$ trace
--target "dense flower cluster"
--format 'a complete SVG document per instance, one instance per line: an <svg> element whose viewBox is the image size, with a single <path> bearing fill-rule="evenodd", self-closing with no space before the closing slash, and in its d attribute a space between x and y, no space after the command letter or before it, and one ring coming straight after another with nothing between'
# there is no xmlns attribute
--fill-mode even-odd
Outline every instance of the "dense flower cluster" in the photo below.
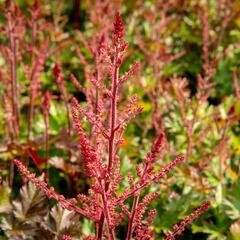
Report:
<svg viewBox="0 0 240 240"><path fill-rule="evenodd" d="M69 236L68 235L64 235L62 238L62 240L71 240L73 239Z"/></svg>

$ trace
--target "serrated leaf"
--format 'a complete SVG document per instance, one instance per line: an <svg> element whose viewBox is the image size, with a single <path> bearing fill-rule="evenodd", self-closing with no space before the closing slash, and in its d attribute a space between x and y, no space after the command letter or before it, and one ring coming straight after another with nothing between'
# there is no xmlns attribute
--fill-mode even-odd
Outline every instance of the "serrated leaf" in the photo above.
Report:
<svg viewBox="0 0 240 240"><path fill-rule="evenodd" d="M75 212L64 209L58 205L57 205L52 208L52 209L49 215L46 219L46 221L42 224L43 228L44 228L55 235L55 237L60 237L64 235L64 234L69 235L72 237L77 237L81 236L81 228L79 220L79 216L75 214Z"/></svg>
<svg viewBox="0 0 240 240"><path fill-rule="evenodd" d="M19 199L13 202L14 210L14 216L20 220L23 221L40 221L42 217L43 217L47 214L48 210L48 201L44 191L36 187L32 182L29 182L25 185L24 185L20 191Z"/></svg>
<svg viewBox="0 0 240 240"><path fill-rule="evenodd" d="M6 218L4 218L0 226L0 227L6 234L8 238L8 239L15 240L20 240L31 239L33 239L28 237L32 236L30 237L34 236L36 227L36 224L32 222L33 223L22 222L16 221L18 220L14 218L13 214L9 214Z"/></svg>

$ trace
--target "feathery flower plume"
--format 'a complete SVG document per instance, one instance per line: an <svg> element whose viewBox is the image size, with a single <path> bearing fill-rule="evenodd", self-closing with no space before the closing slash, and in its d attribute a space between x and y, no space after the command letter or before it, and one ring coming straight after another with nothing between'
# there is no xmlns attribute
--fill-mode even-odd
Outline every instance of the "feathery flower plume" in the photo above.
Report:
<svg viewBox="0 0 240 240"><path fill-rule="evenodd" d="M79 136L79 141L82 155L83 155L85 166L85 172L87 176L93 177L97 177L96 169L95 169L91 167L94 162L96 163L97 159L97 157L93 149L93 147L91 147L89 142L79 120L78 115L75 108L73 106L72 109L71 109L74 122L75 123L75 127L78 132Z"/></svg>
<svg viewBox="0 0 240 240"><path fill-rule="evenodd" d="M75 206L74 201L71 202L71 201L66 200L64 196L56 193L53 187L51 187L49 188L45 182L43 182L37 178L36 178L34 173L30 173L29 171L19 160L15 159L14 162L21 174L25 176L26 179L34 183L37 187L41 188L46 194L49 199L53 198L56 199L61 206L62 207L66 209L74 211L78 213L91 220L96 221L98 220L97 216L96 216L91 213L89 213L87 209L85 210Z"/></svg>
<svg viewBox="0 0 240 240"><path fill-rule="evenodd" d="M43 112L45 127L44 135L45 151L46 166L47 178L48 176L48 160L49 142L49 114L51 106L51 102L49 102L53 99L56 99L56 96L52 95L48 90L44 95L44 97L42 101L41 106L43 110Z"/></svg>
<svg viewBox="0 0 240 240"><path fill-rule="evenodd" d="M54 65L53 73L56 79L56 82L60 92L66 109L66 113L68 126L68 133L70 136L71 132L70 113L68 102L68 99L67 90L64 84L64 77L63 75L61 66L59 62L56 62L55 67Z"/></svg>
<svg viewBox="0 0 240 240"><path fill-rule="evenodd" d="M174 240L176 235L177 235L183 232L186 226L186 225L190 223L211 206L211 202L209 201L208 201L204 203L192 213L188 216L183 219L180 223L173 226L173 231L171 231L166 234L167 236L166 240Z"/></svg>
<svg viewBox="0 0 240 240"><path fill-rule="evenodd" d="M122 19L118 10L115 17L115 19L113 33L112 39L115 46L119 44L119 43L123 38L124 34L123 33L123 26Z"/></svg>
<svg viewBox="0 0 240 240"><path fill-rule="evenodd" d="M134 74L137 72L140 66L139 62L135 62L128 71L129 72L127 72L122 76L119 78L119 82L118 83L119 85L123 83L124 82Z"/></svg>
<svg viewBox="0 0 240 240"><path fill-rule="evenodd" d="M22 174L45 192L49 198L55 198L63 208L72 210L93 221L96 225L96 239L100 240L104 238L112 240L115 240L115 229L124 218L124 213L128 220L128 230L126 239L130 240L133 236L137 239L150 239L153 235L150 226L153 222L154 217L157 211L153 209L149 210L148 205L159 195L155 192L146 196L142 196L143 190L153 183L158 181L185 159L183 156L178 156L172 161L167 164L157 171L153 164L157 162L158 155L162 154L165 143L164 131L159 132L150 152L146 156L142 164L138 164L136 167L137 180L133 179L134 174L130 171L128 175L129 188L125 189L123 193L119 194L118 190L123 177L121 173L121 155L118 153L128 121L129 121L142 111L142 107L138 106L138 99L135 94L127 103L123 111L119 112L121 85L134 73L140 64L136 63L124 74L120 77L120 68L124 60L124 54L128 44L123 41L123 23L118 11L114 21L114 28L112 34L112 45L107 41L102 33L94 38L93 44L89 44L84 38L82 42L84 46L89 50L93 57L95 68L88 67L87 60L78 48L77 52L83 65L89 87L85 89L81 86L73 75L71 77L74 83L80 91L84 92L87 98L88 108L84 108L78 103L77 99L72 98L72 105L71 109L76 131L79 135L79 144L86 175L91 178L91 184L87 195L82 194L78 194L77 199L66 200L64 196L57 194L53 188L49 188L46 183L42 182L31 173L27 169L20 161L16 160L14 162ZM66 95L63 88L63 76L61 66L57 63L54 68L53 73L57 80L62 96ZM89 134L85 131L79 117L87 119L91 126ZM50 95L46 94L44 102L45 111L45 115L48 116ZM123 202L132 196L133 200L130 207ZM201 213L195 212L195 216L190 215L190 220ZM185 220L185 224L191 221ZM77 205L79 200L81 206ZM110 79L109 83L105 82ZM181 229L183 225L179 225Z"/></svg>

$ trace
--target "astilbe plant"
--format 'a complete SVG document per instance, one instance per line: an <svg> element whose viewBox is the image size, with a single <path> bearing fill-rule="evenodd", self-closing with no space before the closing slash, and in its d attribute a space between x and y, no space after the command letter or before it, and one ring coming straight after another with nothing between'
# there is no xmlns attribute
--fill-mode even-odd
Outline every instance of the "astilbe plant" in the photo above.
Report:
<svg viewBox="0 0 240 240"><path fill-rule="evenodd" d="M219 106L214 107L209 104L209 99L213 96L215 84L212 79L216 74L218 62L228 55L228 51L218 51L222 44L222 37L226 27L237 12L231 12L234 2L228 4L220 1L217 6L220 10L220 18L213 23L210 18L210 13L205 4L195 3L199 8L195 16L199 19L202 42L201 67L200 72L195 76L196 80L196 88L191 93L190 84L193 83L189 79L169 73L165 69L176 60L189 54L188 50L182 51L173 56L170 52L177 52L174 48L175 40L169 45L166 41L166 35L170 33L178 34L178 29L171 27L171 23L177 22L182 25L182 16L181 7L177 1L173 1L173 5L167 2L157 1L162 7L162 11L157 11L153 7L150 14L142 10L143 14L147 15L147 22L151 26L148 34L137 36L138 45L141 51L148 57L143 60L143 65L147 68L140 82L141 86L146 87L144 95L148 97L151 105L152 119L143 121L137 121L143 132L144 138L153 128L155 132L164 131L166 135L170 136L168 146L169 151L173 152L181 150L184 154L187 161L192 162L194 166L190 172L195 173L198 188L202 178L195 170L203 170L211 161L215 157L219 157L222 165L226 168L228 159L230 158L232 153L228 146L229 142L229 138L227 132L236 121L236 115L230 110L228 119L220 119L222 118ZM179 147L176 143L175 136L170 134L181 131L182 138L179 142ZM205 145L210 138L215 142L210 147L212 151L206 151ZM235 89L238 89L238 84L235 72L233 72L233 77ZM217 33L222 33L211 36L212 24L215 28ZM145 82L149 74L149 67L152 75L151 82ZM183 8L189 9L190 2L186 1ZM179 13L174 11L174 7L179 7ZM173 125L179 127L173 131L172 127ZM153 78L156 84L152 84ZM160 23L156 20L160 18ZM201 113L203 108L205 113ZM190 8L193 13L194 9ZM159 32L155 30L159 28ZM175 29L174 33L171 29ZM149 48L152 44L153 48Z"/></svg>
<svg viewBox="0 0 240 240"><path fill-rule="evenodd" d="M5 25L1 27L2 32L6 35L9 41L7 45L0 45L1 54L5 57L8 67L8 71L1 70L0 75L3 80L5 86L3 98L5 109L6 115L4 124L6 129L6 136L9 136L10 142L16 141L19 137L19 98L18 100L19 92L19 86L18 79L17 66L22 57L19 48L20 43L24 37L25 29L23 15L18 6L11 3L12 2L7 0L6 7L3 11L6 21ZM13 166L13 162L11 161L10 165L9 184L12 185L13 181L13 172L14 174Z"/></svg>
<svg viewBox="0 0 240 240"><path fill-rule="evenodd" d="M98 108L104 107L102 100L97 96L101 95L101 92L107 90L103 88L102 80L103 82L108 72L107 70L107 66L102 63L104 59L104 54L101 53L101 50L104 45L110 41L109 33L112 27L112 20L114 17L114 9L115 3L112 1L106 0L104 1L95 1L93 5L93 2L89 1L86 2L89 16L89 21L87 25L88 29L93 32L90 36L83 35L80 31L76 31L76 35L80 42L83 48L81 49L77 44L76 48L75 46L77 55L83 68L85 80L86 85L90 87L84 88L82 87L73 74L70 76L76 88L85 95L88 105L94 113L98 114ZM92 67L90 63L83 53L82 53L82 49L88 51L92 58L93 65Z"/></svg>
<svg viewBox="0 0 240 240"><path fill-rule="evenodd" d="M231 136L232 129L238 128L239 117L237 100L232 96L222 98L215 92L231 83L229 76L226 80L229 84L217 84L222 76L219 72L224 62L234 54L230 49L232 44L227 40L231 34L230 30L235 16L239 10L234 8L235 1L228 2L219 1L212 5L197 1L184 1L184 11L188 11L192 18L193 29L188 34L199 35L201 41L196 42L190 37L191 44L187 43L185 53L175 61L171 61L171 54L179 52L185 47L185 40L181 30L190 27L185 21L185 15L178 6L179 12L169 6L168 1L156 1L167 6L157 10L153 6L147 11L142 9L145 19L140 15L140 21L144 21L144 24L137 24L140 33L137 38L138 43L137 47L143 52L144 56L141 63L144 67L141 74L141 80L137 79L136 84L140 84L145 89L141 93L149 109L145 111L145 116L134 120L142 130L138 148L133 150L135 154L149 143L149 135L164 131L167 139L165 148L170 152L180 152L185 156L187 164L177 168L176 173L161 185L157 186L157 189L166 189L167 195L161 194L162 203L158 203L158 207L166 210L160 216L161 220L155 223L156 228L164 229L171 220L171 214L172 201L181 202L185 198L199 200L207 195L213 196L213 206L218 206L221 210L230 194L225 194L229 186L233 187L236 180L234 163L238 168L238 157ZM216 226L216 232L209 234L209 238L214 238L218 233L221 240L228 235L229 227L222 231L221 226L214 223L209 225L196 223L192 227L192 231L200 233L212 230L205 230ZM239 87L236 68L232 75L236 96L239 97ZM169 184L175 184L184 190L180 194L170 188ZM182 204L178 211L184 214L186 205ZM216 14L212 14L214 5L221 10ZM173 22L164 26L166 16ZM193 62L188 64L192 54L196 54ZM169 217L169 222L160 221L165 218L164 213ZM132 155L132 149L127 146L126 150ZM158 26L161 29L160 33L155 30ZM218 182L211 182L212 176ZM164 63L164 56L169 62ZM198 8L189 7L195 4ZM220 212L213 214L218 217ZM184 64L188 65L185 71ZM160 17L160 22L156 21ZM132 141L132 146L136 142ZM229 172L233 170L233 174Z"/></svg>
<svg viewBox="0 0 240 240"><path fill-rule="evenodd" d="M28 136L28 140L31 140L32 125L32 121L34 110L34 105L36 100L40 95L41 86L40 75L42 74L47 57L49 57L50 52L46 52L49 46L49 42L48 38L45 34L46 30L49 26L50 23L42 22L39 2L36 0L31 8L28 9L29 14L28 18L24 15L19 6L11 1L7 1L3 13L6 21L2 28L6 43L1 45L0 49L8 68L1 70L1 77L4 82L10 81L10 84L5 84L11 88L11 92L8 88L4 93L4 100L11 103L11 111L9 114L11 118L6 129L9 129L11 141L16 143L19 139L19 125L21 109L20 98L21 95L27 86L26 82L20 82L18 69L20 65L26 79L29 79L30 83L28 88L29 98L29 113ZM29 32L29 39L26 36Z"/></svg>
<svg viewBox="0 0 240 240"><path fill-rule="evenodd" d="M46 57L46 47L44 50L43 45L47 45L47 40L40 46L36 44L39 32L44 30L44 23L39 30L39 24L40 10L37 0L29 12L30 17L26 18L17 4L16 4L11 1L6 1L6 5L3 10L3 15L5 19L5 24L1 26L3 34L6 41L0 45L0 51L7 65L0 71L1 80L5 86L3 96L5 115L5 138L8 145L18 144L20 136L20 124L21 110L24 104L20 101L20 97L26 87L26 82L19 82L19 66L21 66L26 77L26 78L30 80L29 93L30 102L29 105L29 120L28 139L30 139L32 124L32 120L34 108L34 102L39 94L41 83L39 79L42 72ZM11 161L10 165L9 184L12 185L14 176L13 175L13 164ZM25 33L26 35L29 27L31 34L31 40L29 43L25 37ZM30 63L26 65L26 59L30 57Z"/></svg>
<svg viewBox="0 0 240 240"><path fill-rule="evenodd" d="M4 117L3 124L4 128L3 139L3 143L5 151L1 152L3 155L8 156L10 168L9 173L9 185L12 186L14 179L14 170L10 155L20 156L25 156L25 162L28 164L30 158L34 159L35 165L41 170L41 164L45 162L45 158L41 160L36 151L41 148L39 141L36 136L36 129L33 125L33 121L40 111L40 103L42 96L42 91L45 86L43 86L42 76L46 74L45 67L49 58L58 52L61 48L67 44L65 40L55 47L56 38L50 34L55 35L55 30L51 22L43 18L41 11L41 1L35 0L32 5L26 12L22 11L18 5L12 1L6 1L5 7L1 5L1 10L3 17L3 21L0 25L2 35L1 36L0 52L3 65L0 71L1 86L3 90L1 94L1 106L4 111ZM27 131L20 131L24 126L25 122L27 122ZM24 120L24 114L27 109L28 121ZM48 115L44 114L46 124L47 116ZM61 86L59 91L63 92ZM46 132L44 140L46 141ZM60 81L56 81L60 85ZM63 99L65 103L66 98Z"/></svg>
<svg viewBox="0 0 240 240"><path fill-rule="evenodd" d="M138 29L136 37L137 46L144 55L144 60L142 61L143 69L151 68L152 72L150 73L151 77L151 81L145 93L151 102L152 108L152 125L157 135L162 131L161 120L161 116L163 113L163 109L158 100L158 96L163 96L165 92L164 86L167 80L167 76L163 72L164 68L171 63L177 60L186 54L185 50L174 52L174 42L170 44L165 41L178 30L175 22L181 22L183 17L181 13L186 6L186 2L182 3L178 1L162 1L160 0L156 2L156 7L147 9L143 6L140 6L139 21L142 21L142 18L146 18L146 23L150 26L142 35L142 30ZM143 77L138 83L142 87L146 87L146 81ZM143 131L146 136L148 129L144 127Z"/></svg>
<svg viewBox="0 0 240 240"><path fill-rule="evenodd" d="M95 237L90 237L86 239L116 239L117 227L122 221L127 219L128 224L128 228L125 239L151 239L154 234L150 228L157 210L152 209L148 210L148 205L159 195L156 191L142 197L142 190L152 184L156 183L177 165L184 161L184 156L176 156L174 160L157 170L155 166L158 166L158 156L163 151L165 144L165 137L163 133L159 134L154 143L151 150L146 155L142 163L136 166L136 180L133 172L129 172L128 177L129 187L122 192L118 190L123 177L121 171L121 159L118 154L118 150L123 140L123 135L128 122L134 117L142 111L142 107L137 104L137 96L133 95L124 111L119 111L120 88L125 81L135 72L137 64L133 64L129 71L120 76L119 72L124 60L124 54L128 45L124 40L123 22L118 11L114 21L114 27L112 33L112 42L111 44L102 37L98 46L99 64L104 74L105 79L100 79L93 75L89 86L99 90L97 97L93 98L95 109L91 106L87 109L79 105L77 99L73 98L71 111L76 130L79 135L79 145L84 163L85 173L91 180L91 185L88 191L88 195L78 194L75 198L67 200L63 195L59 195L52 187L48 187L46 183L40 180L24 166L22 162L18 160L14 161L19 170L26 178L44 191L49 198L55 198L61 207L75 212L96 223L96 230ZM174 230L168 233L166 239L174 239L175 235L181 233L184 229L185 225L191 222L210 206L210 202L206 202L194 212L187 217L178 225L174 226ZM91 137L85 131L79 116L86 118L91 125ZM134 198L131 207L125 201L130 198ZM71 236L64 235L62 239L70 239ZM77 79L73 79L78 87ZM109 82L105 81L108 77Z"/></svg>

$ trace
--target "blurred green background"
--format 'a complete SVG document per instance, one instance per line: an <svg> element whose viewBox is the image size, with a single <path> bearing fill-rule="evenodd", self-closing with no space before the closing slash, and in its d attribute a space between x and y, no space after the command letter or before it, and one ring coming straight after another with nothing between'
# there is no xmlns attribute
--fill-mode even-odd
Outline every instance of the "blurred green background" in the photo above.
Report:
<svg viewBox="0 0 240 240"><path fill-rule="evenodd" d="M87 88L88 84L85 66L81 58L83 56L90 69L94 69L94 58L89 47L96 42L102 29L108 33L110 38L115 12L119 9L123 18L125 37L129 44L125 61L119 73L124 73L134 61L139 61L141 66L139 73L127 81L121 89L120 110L124 109L127 101L134 94L138 94L139 104L145 108L127 127L124 136L124 141L119 150L123 179L118 192L129 186L127 179L128 171L136 177L135 165L140 163L151 147L154 138L163 130L167 140L165 153L156 166L156 170L171 160L174 154L184 154L188 161L178 167L158 183L146 189L144 193L159 191L161 196L151 204L158 211L153 225L154 239L164 239L164 233L199 206L204 200L211 200L212 204L210 209L193 222L177 239L240 240L240 124L240 94L233 80L233 73L240 77L240 1L194 0L181 0L157 1L143 0L129 1L43 0L39 1L40 16L36 20L37 35L34 44L31 39L31 15L28 10L34 8L34 1L12 1L18 5L25 19L22 24L25 28L23 36L19 37L20 44L16 67L19 87L19 138L15 141L11 141L11 130L8 125L11 94L9 94L9 52L4 48L9 46L9 35L5 32L6 22L6 1L0 1L0 23L1 27L0 40L0 172L1 179L0 198L0 239L59 239L64 234L70 233L74 239L83 239L89 235L94 236L94 225L88 221L83 220L71 212L60 208L54 201L48 201L43 193L30 183L24 186L23 182L15 168L13 184L9 187L9 170L11 159L17 158L28 163L30 169L40 175L45 167L46 150L44 136L46 129L41 103L45 92L49 91L55 98L51 100L48 131L49 137L49 184L54 186L57 192L70 198L76 196L77 192L86 193L91 182L84 174L83 165L76 135L73 130L69 134L68 105L73 95L85 106L87 101L87 96L76 89L70 78L70 73L74 74L81 84ZM29 73L36 63L41 66L38 73L31 132L32 139L28 139L31 80ZM61 64L67 95L66 99L53 73L56 60ZM127 230L125 222L118 227L118 239L123 239ZM89 131L89 124L84 119L84 127ZM44 58L44 63L37 62L38 58ZM203 83L199 82L199 76L203 78ZM79 224L71 224L72 219ZM76 50L78 45L80 54ZM131 206L131 199L127 204Z"/></svg>

